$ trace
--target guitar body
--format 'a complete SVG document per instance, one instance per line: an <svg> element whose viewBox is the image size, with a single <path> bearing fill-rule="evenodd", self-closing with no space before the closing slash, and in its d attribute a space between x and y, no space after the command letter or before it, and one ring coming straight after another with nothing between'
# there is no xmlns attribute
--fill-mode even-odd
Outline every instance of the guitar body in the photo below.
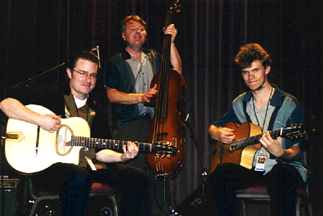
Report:
<svg viewBox="0 0 323 216"><path fill-rule="evenodd" d="M90 137L90 129L87 122L84 119L76 117L65 119L61 119L61 123L62 127L57 131L53 133L49 133L36 125L22 121L13 119L9 119L7 125L7 134L18 134L19 138L17 139L13 139L7 138L5 142L5 155L9 164L15 169L20 172L27 173L33 173L41 171L58 162L77 164L79 163L79 153L82 147L76 146L66 146L65 143L71 140L71 136L77 136ZM26 107L40 114L53 114L53 112L44 107L36 105L27 105Z"/></svg>
<svg viewBox="0 0 323 216"><path fill-rule="evenodd" d="M90 128L87 122L83 119L79 117L73 117L65 119L61 119L61 128L53 133L44 130L38 126L24 121L12 119L8 119L5 147L5 155L9 164L16 170L20 172L29 174L41 171L56 163L68 163L78 165L80 150L85 147L107 149L111 149L122 152L124 146L127 146L127 141L107 139L95 138L90 138ZM172 156L177 154L177 151L171 142L161 141L153 144L147 143L134 142L140 151L151 153L155 153ZM53 114L53 112L46 108L38 105L27 105L26 107L35 112L41 114Z"/></svg>
<svg viewBox="0 0 323 216"><path fill-rule="evenodd" d="M212 160L211 165L211 173L213 172L218 164L226 162L230 163L239 164L244 167L249 169L253 168L252 167L254 156L257 150L260 149L261 145L260 143L254 145L250 145L242 149L232 150L230 148L230 144L224 145L222 151L222 142L217 141L214 147ZM234 138L233 142L242 139L260 134L262 133L262 129L258 126L247 122L241 125L231 122L229 122L224 126L228 128L234 129L235 138ZM221 151L223 152L221 155ZM222 157L222 162L221 160Z"/></svg>

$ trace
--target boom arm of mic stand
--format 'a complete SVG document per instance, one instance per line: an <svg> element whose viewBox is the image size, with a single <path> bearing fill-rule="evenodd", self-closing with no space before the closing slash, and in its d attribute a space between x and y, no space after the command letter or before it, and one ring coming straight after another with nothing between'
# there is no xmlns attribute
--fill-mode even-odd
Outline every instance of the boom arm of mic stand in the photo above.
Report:
<svg viewBox="0 0 323 216"><path fill-rule="evenodd" d="M45 74L58 68L66 64L64 63L66 62L63 63L52 68L44 72L33 77L28 79L13 86L12 85L12 89L17 87L24 83L27 83L25 82L30 81Z"/></svg>

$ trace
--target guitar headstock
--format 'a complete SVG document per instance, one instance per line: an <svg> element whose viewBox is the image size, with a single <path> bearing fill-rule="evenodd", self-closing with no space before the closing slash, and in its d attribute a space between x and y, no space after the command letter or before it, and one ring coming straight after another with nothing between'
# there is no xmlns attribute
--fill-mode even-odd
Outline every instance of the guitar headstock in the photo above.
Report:
<svg viewBox="0 0 323 216"><path fill-rule="evenodd" d="M286 139L291 139L292 141L297 140L303 138L306 133L306 126L302 124L292 124L284 128L282 128L282 132L281 137L288 138Z"/></svg>
<svg viewBox="0 0 323 216"><path fill-rule="evenodd" d="M177 151L176 147L172 146L171 143L172 142L164 141L160 141L152 143L152 148L154 153L162 155L176 155Z"/></svg>

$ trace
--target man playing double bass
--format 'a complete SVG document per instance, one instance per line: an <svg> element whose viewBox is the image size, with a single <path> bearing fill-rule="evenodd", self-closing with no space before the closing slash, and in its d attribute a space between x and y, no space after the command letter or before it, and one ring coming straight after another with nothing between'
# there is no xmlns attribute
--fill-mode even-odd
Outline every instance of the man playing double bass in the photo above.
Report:
<svg viewBox="0 0 323 216"><path fill-rule="evenodd" d="M107 75L106 86L107 84L107 95L111 103L114 103L114 110L116 118L114 122L114 129L113 138L117 139L121 138L134 140L142 142L147 142L150 134L148 127L154 114L154 107L146 106L157 93L156 86L150 89L150 83L153 77L161 68L161 57L159 53L150 49L147 50L143 48L147 36L146 27L146 22L137 15L130 15L125 18L121 25L122 37L126 44L126 48L119 53L112 56L105 68ZM177 32L174 25L170 24L163 33L171 35L171 48L170 55L171 63L176 71L181 74L182 70L182 63L174 42ZM146 154L140 153L138 157L129 163L143 170L146 162Z"/></svg>
<svg viewBox="0 0 323 216"><path fill-rule="evenodd" d="M150 83L154 76L161 68L161 55L157 52L151 49L144 49L143 47L147 37L146 26L146 22L137 15L130 15L125 18L121 25L122 38L126 43L126 48L119 53L112 56L107 62L105 66L106 77L107 95L113 106L114 117L115 115L113 139L134 140L141 142L148 142L150 134L149 128L154 114L154 107L148 106L151 100L157 93L157 84L150 89ZM178 33L173 23L164 29L164 35L171 35L170 61L173 67L178 73L182 74L182 63L174 42L177 34ZM146 153L139 153L136 158L128 162L128 165L134 166L145 170L146 160Z"/></svg>
<svg viewBox="0 0 323 216"><path fill-rule="evenodd" d="M263 133L259 141L262 145L261 149L256 152L253 161L253 166L251 170L234 163L219 163L209 177L214 193L218 215L237 215L236 208L236 203L235 190L242 189L255 185L267 185L267 190L271 200L271 214L276 216L281 215L285 216L290 215L295 215L296 203L296 188L305 188L308 177L309 170L305 167L301 154L301 142L307 139L291 141L293 140L278 137L275 141L268 131L290 125L303 123L303 115L300 105L294 96L282 91L275 85L269 83L267 76L271 70L271 60L268 53L258 44L248 44L242 47L235 58L235 62L241 73L244 81L250 91L243 93L234 100L228 112L210 126L209 131L210 137L224 144L228 144L232 142L236 135L238 129L227 127L227 122L233 122L240 124L247 122L257 125L262 129Z"/></svg>

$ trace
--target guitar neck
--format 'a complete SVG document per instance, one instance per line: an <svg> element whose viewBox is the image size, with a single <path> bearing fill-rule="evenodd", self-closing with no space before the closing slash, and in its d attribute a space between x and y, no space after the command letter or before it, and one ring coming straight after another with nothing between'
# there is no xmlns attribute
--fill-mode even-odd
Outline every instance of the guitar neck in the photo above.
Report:
<svg viewBox="0 0 323 216"><path fill-rule="evenodd" d="M116 140L109 139L93 138L83 137L77 136L73 136L71 141L66 143L67 146L75 146L99 148L108 149L120 150L121 151L123 150L123 146L127 146L128 141ZM151 152L152 150L152 144L146 143L135 142L135 143L138 147L140 151L147 151Z"/></svg>
<svg viewBox="0 0 323 216"><path fill-rule="evenodd" d="M237 141L232 143L231 146L235 147L233 148L236 149L240 149L246 147L250 145L253 145L259 143L259 141L263 134L258 134L260 135L257 135L238 140ZM281 136L281 132L283 128L279 128L281 129L277 129L273 131L271 131L269 132L271 137L274 139L275 139L280 136Z"/></svg>

